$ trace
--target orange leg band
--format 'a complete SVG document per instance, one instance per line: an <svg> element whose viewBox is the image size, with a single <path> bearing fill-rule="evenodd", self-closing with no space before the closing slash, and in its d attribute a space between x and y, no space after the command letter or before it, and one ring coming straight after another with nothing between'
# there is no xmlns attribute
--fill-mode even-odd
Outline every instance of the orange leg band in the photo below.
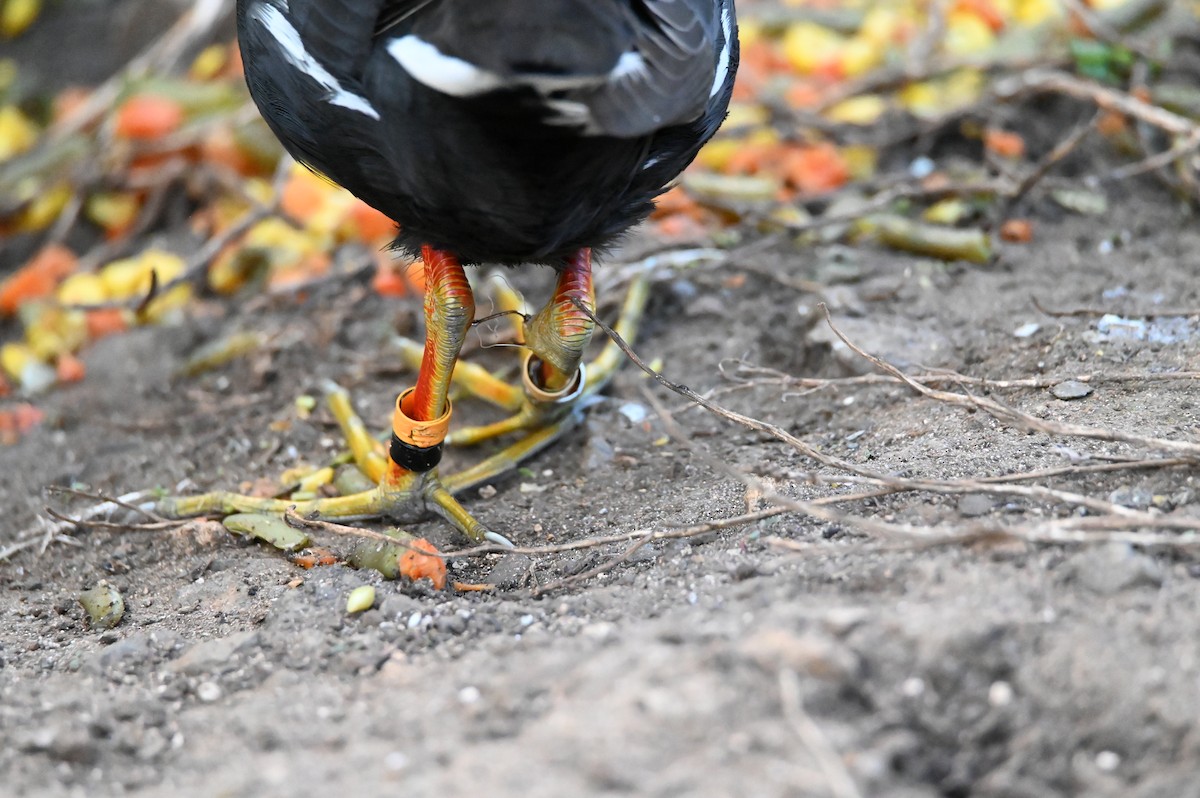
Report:
<svg viewBox="0 0 1200 798"><path fill-rule="evenodd" d="M426 246L422 251L425 268L426 293L424 305L426 321L426 342L415 388L405 392L398 398L393 419L393 433L390 452L393 463L409 471L429 471L440 461L442 442L445 437L451 412L448 394L454 367L475 313L474 297L462 266L453 254Z"/></svg>

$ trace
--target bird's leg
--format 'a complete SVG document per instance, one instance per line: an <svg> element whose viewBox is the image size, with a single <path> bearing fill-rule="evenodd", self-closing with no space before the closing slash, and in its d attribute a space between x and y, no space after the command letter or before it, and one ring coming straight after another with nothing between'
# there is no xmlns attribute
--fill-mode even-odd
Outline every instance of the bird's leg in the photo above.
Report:
<svg viewBox="0 0 1200 798"><path fill-rule="evenodd" d="M591 339L594 327L595 300L591 264L591 250L583 249L570 259L560 272L554 294L544 308L525 324L525 344L531 354L526 370L527 392L553 402L567 394L580 377L579 368L585 348Z"/></svg>
<svg viewBox="0 0 1200 798"><path fill-rule="evenodd" d="M513 415L489 425L460 429L450 434L448 441L453 445L471 445L512 432L542 429L567 414L585 389L586 372L581 363L585 349L591 338L594 325L588 313L594 313L595 304L590 250L584 249L568 260L560 271L553 296L541 310L522 325L526 350L521 373L522 393L514 393L511 387L490 375L463 373L456 376L469 392L486 399L493 395L502 395L504 402L496 402L515 411ZM508 390L503 393L496 383Z"/></svg>
<svg viewBox="0 0 1200 798"><path fill-rule="evenodd" d="M458 356L474 318L475 308L473 293L461 264L454 255L426 246L423 250L426 274L425 314L426 318L426 338L416 386L400 395L396 400L387 466L379 481L379 491L386 495L392 493L407 494L415 490L423 496L428 507L444 517L474 540L482 540L489 536L488 530L471 516L440 482L437 473L452 411L449 393Z"/></svg>
<svg viewBox="0 0 1200 798"><path fill-rule="evenodd" d="M513 416L491 425L457 430L448 436L447 443L453 445L483 441L507 432L524 431L523 435L505 448L470 467L446 476L443 484L452 491L458 492L486 482L510 470L552 443L573 427L581 418L581 409L608 384L624 359L624 354L614 341L609 340L598 355L578 370L583 372L581 389L576 397L548 403L527 395L521 397L521 406ZM625 341L631 342L635 339L649 294L649 274L641 273L634 277L628 289L618 318L612 329ZM486 377L485 390L477 390L476 373L455 371L455 382L467 392L489 401L493 392L491 384L498 381L495 377L480 370Z"/></svg>

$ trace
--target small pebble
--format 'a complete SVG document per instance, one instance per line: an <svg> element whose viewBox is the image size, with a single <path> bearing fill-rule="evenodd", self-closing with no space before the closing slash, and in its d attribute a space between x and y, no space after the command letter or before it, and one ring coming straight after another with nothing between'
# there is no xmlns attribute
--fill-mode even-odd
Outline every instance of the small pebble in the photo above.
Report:
<svg viewBox="0 0 1200 798"><path fill-rule="evenodd" d="M936 168L935 162L931 159L925 156L921 156L914 159L909 166L909 172L911 176L918 179L922 179L932 174Z"/></svg>
<svg viewBox="0 0 1200 798"><path fill-rule="evenodd" d="M979 494L977 493L964 495L958 502L958 510L961 515L965 517L977 517L985 515L991 512L995 506L995 500L993 496L989 494Z"/></svg>
<svg viewBox="0 0 1200 798"><path fill-rule="evenodd" d="M1053 386L1050 390L1053 396L1063 401L1078 399L1086 397L1093 393L1093 388L1088 384L1075 380L1067 380Z"/></svg>
<svg viewBox="0 0 1200 798"><path fill-rule="evenodd" d="M210 681L206 681L199 684L196 689L197 698L204 703L212 703L220 699L222 695L222 689L217 683Z"/></svg>
<svg viewBox="0 0 1200 798"><path fill-rule="evenodd" d="M1014 692L1012 687L1007 681L996 681L990 685L988 693L988 701L991 706L996 707L1004 707L1010 705L1014 697Z"/></svg>
<svg viewBox="0 0 1200 798"><path fill-rule="evenodd" d="M1114 771L1119 767L1121 760L1120 756L1112 751L1106 750L1098 753L1095 758L1095 763L1098 768L1105 772L1110 772Z"/></svg>
<svg viewBox="0 0 1200 798"><path fill-rule="evenodd" d="M467 623L465 619L457 615L438 617L435 623L437 629L445 633L453 635L459 635L464 633L467 627Z"/></svg>
<svg viewBox="0 0 1200 798"><path fill-rule="evenodd" d="M400 751L393 751L385 755L383 762L384 768L390 772L397 773L406 769L410 763L410 758L404 753Z"/></svg>
<svg viewBox="0 0 1200 798"><path fill-rule="evenodd" d="M1041 327L1041 325L1035 322L1030 322L1020 326L1013 333L1014 337L1025 339L1031 337L1039 331Z"/></svg>
<svg viewBox="0 0 1200 798"><path fill-rule="evenodd" d="M633 402L627 402L620 407L619 412L632 424L639 424L647 418L648 412L645 406L639 403Z"/></svg>

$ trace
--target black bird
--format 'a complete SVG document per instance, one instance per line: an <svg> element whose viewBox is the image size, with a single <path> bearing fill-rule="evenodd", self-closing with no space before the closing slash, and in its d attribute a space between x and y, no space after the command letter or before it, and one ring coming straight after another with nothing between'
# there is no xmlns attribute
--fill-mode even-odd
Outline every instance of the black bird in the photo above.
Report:
<svg viewBox="0 0 1200 798"><path fill-rule="evenodd" d="M688 165L726 116L738 58L734 0L238 0L238 31L249 90L270 127L297 160L344 187L398 223L397 248L424 259L426 271L426 341L416 386L398 397L388 458L373 453L357 421L344 423L360 463L380 483L376 491L312 504L324 515L392 514L403 505L429 505L476 539L490 534L453 500L436 471L450 413L448 394L452 374L479 389L478 379L454 373L458 353L475 313L463 263L548 264L559 274L554 296L523 328L527 356L523 392L502 402L518 411L512 420L453 439L476 440L506 431L530 430L527 441L510 453L521 457L545 444L538 436L586 389L581 361L594 324L575 302L594 309L590 252L608 245L652 210L654 198ZM179 513L276 509L271 503L224 493L176 500Z"/></svg>

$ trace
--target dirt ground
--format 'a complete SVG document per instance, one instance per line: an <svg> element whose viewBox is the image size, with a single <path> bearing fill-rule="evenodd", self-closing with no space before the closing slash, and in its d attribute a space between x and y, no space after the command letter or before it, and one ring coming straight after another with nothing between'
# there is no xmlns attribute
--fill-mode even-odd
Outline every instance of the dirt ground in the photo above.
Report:
<svg viewBox="0 0 1200 798"><path fill-rule="evenodd" d="M1200 561L1194 548L972 540L932 545L792 513L682 539L653 541L607 573L537 596L534 588L605 563L623 544L552 555L498 555L453 561L452 578L495 585L488 593L442 592L338 565L302 571L277 552L198 524L174 531L90 531L0 565L0 791L12 796L432 794L718 796L1132 796L1146 798L1200 797ZM910 371L938 368L995 380L1136 375L1092 382L1089 396L1064 401L1045 388L966 387L1041 418L1182 441L1200 438L1195 383L1160 375L1200 369L1200 230L1188 211L1150 180L1109 189L1110 209L1098 218L1073 215L1040 198L1029 203L1035 241L1006 247L990 266L949 265L870 246L796 245L751 233L724 263L660 270L636 350L668 375L732 409L779 426L823 452L888 475L947 480L1111 463L1159 454L1133 444L1029 432L893 385L833 381L819 388L733 381L735 359L800 377L841 378L875 371L833 338L815 308L824 299L840 328L865 348ZM0 455L0 547L34 526L46 503L77 512L88 504L45 495L46 486L82 484L114 494L147 487L225 488L336 452L338 435L326 410L298 420L294 400L332 378L351 388L363 417L383 425L396 391L412 380L398 368L389 337L418 323L417 303L379 299L363 281L333 282L304 295L202 303L177 324L105 339L86 352L89 379L42 400L49 421ZM465 496L468 508L523 547L702 524L770 505L724 470L729 466L795 499L862 490L775 440L686 405L627 365L581 427L519 471ZM990 522L1020 525L1085 513L1076 506L1013 494L922 491L858 501L838 508L852 516L937 531ZM1195 466L1079 471L1024 481L1152 512L1200 515ZM261 353L192 379L174 373L202 345L239 330L264 331L272 343ZM103 578L123 592L128 613L112 631L89 630L76 596ZM600 271L600 295L616 305L616 274L657 243L641 232ZM375 608L354 617L344 611L348 591L369 582L379 593ZM448 550L465 544L439 522L406 525ZM530 269L511 278L537 300L549 289L548 273ZM646 392L670 410L686 441L670 439ZM1092 141L1077 159L1081 172L1109 157ZM1123 317L1048 316L1043 309L1094 309ZM819 295L762 275L817 282ZM501 349L471 355L497 364L512 356Z"/></svg>

